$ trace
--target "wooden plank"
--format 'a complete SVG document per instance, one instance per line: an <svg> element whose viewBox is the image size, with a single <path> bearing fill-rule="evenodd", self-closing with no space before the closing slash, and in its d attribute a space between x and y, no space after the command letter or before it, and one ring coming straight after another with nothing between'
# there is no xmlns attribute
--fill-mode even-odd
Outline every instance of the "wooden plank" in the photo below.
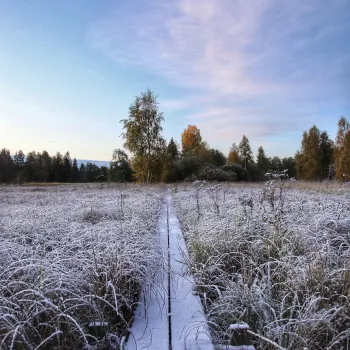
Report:
<svg viewBox="0 0 350 350"><path fill-rule="evenodd" d="M159 220L158 227L158 231L162 249L164 253L164 269L160 283L153 291L151 296L146 295L146 300L141 301L135 313L134 319L126 347L127 350L138 350L142 349L163 350L169 350L169 336L168 313L168 274L167 261L168 241L167 218L167 205L165 204L162 209L162 213Z"/></svg>
<svg viewBox="0 0 350 350"><path fill-rule="evenodd" d="M207 324L206 318L204 314L199 296L193 294L193 288L195 284L193 276L185 273L184 263L182 261L181 250L187 254L187 250L180 226L174 210L171 204L171 198L169 194L168 199L169 207L169 231L171 278L171 289L170 293L171 301L171 318L172 350L214 350L211 340Z"/></svg>

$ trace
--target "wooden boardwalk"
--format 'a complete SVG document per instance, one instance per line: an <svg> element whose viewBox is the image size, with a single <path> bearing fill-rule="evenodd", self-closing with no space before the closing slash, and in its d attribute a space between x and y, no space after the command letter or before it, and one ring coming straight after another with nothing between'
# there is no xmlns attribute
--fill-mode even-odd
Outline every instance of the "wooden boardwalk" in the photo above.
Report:
<svg viewBox="0 0 350 350"><path fill-rule="evenodd" d="M167 193L158 226L159 237L164 253L164 272L160 283L150 297L141 304L136 311L126 349L131 350L151 349L156 350L214 350L211 340L206 320L199 296L193 294L194 278L187 271L182 259L182 254L188 254L178 220L171 202L171 195Z"/></svg>

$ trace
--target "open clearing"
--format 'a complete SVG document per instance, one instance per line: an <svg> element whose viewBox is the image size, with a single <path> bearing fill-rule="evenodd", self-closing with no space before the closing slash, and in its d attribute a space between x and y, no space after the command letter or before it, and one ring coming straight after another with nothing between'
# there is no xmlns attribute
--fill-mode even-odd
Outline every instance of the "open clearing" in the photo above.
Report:
<svg viewBox="0 0 350 350"><path fill-rule="evenodd" d="M179 324L172 332L173 349L184 344L185 339L190 349L191 330L202 328L201 335L208 335L207 318L213 344L229 343L229 325L241 322L249 323L251 343L258 349L350 349L350 196L348 188L336 189L329 187L300 190L289 184L276 181L256 186L242 186L199 184L172 186L170 191L161 186L107 186L1 187L0 194L0 349L118 349L124 346L131 329L130 339L140 339L134 331L138 323L144 326L142 337L153 337L150 349L154 349L160 333L152 330L151 320L145 327L140 312L146 313L150 321L157 311L160 316ZM196 309L201 310L200 300L205 312L191 323L186 317L193 317L194 312L186 302L186 298L199 301ZM185 240L181 240L181 227ZM170 296L170 305L165 299Z"/></svg>

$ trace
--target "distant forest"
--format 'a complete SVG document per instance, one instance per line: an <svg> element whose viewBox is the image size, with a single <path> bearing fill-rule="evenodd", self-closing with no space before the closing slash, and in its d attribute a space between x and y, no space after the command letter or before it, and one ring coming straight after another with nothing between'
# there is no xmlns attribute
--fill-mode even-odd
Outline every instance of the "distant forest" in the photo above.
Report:
<svg viewBox="0 0 350 350"><path fill-rule="evenodd" d="M343 117L339 118L337 135L334 141L330 139L326 131L320 131L315 125L303 133L301 145L294 157L283 158L267 156L262 146L259 147L255 159L248 138L244 135L239 144L233 143L227 156L220 151L212 148L202 138L199 128L191 124L181 134L181 146L172 139L168 143L162 136L163 115L160 111L156 97L150 89L140 94L130 106L128 119L122 120L124 132L122 136L125 148L131 155L130 159L125 150L119 149L113 151L110 166L98 166L91 163L81 164L79 168L76 158L72 160L69 151L63 155L58 152L52 156L46 151L40 152L33 151L25 155L21 150L12 155L9 149L3 148L0 152L0 183L48 182L93 182L98 181L129 182L134 181L152 183L202 180L213 181L261 181L275 174L286 174L291 178L310 181L333 180L350 181L350 123Z"/></svg>

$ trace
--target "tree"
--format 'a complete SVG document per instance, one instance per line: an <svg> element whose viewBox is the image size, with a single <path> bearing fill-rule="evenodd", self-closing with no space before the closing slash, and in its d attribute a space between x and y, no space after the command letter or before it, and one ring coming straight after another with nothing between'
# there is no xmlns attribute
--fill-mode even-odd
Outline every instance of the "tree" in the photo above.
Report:
<svg viewBox="0 0 350 350"><path fill-rule="evenodd" d="M253 153L252 153L248 138L244 135L238 147L239 152L239 156L241 160L242 166L244 166L245 170L247 168L247 164L253 162Z"/></svg>
<svg viewBox="0 0 350 350"><path fill-rule="evenodd" d="M341 117L338 122L338 129L335 143L334 154L334 160L336 176L338 180L344 180L344 176L343 176L346 172L346 168L350 160L344 153L346 153L345 148L345 142L346 136L350 131L350 125L348 121L343 117Z"/></svg>
<svg viewBox="0 0 350 350"><path fill-rule="evenodd" d="M291 179L291 177L296 178L297 174L296 167L296 163L294 158L292 157L282 158L282 168L283 170L287 169L288 171L288 175Z"/></svg>
<svg viewBox="0 0 350 350"><path fill-rule="evenodd" d="M34 151L32 151L27 154L25 164L25 180L28 182L34 181L38 181L39 173L37 158L37 153Z"/></svg>
<svg viewBox="0 0 350 350"><path fill-rule="evenodd" d="M109 181L124 182L128 182L132 181L132 171L127 154L122 150L118 149L114 149L112 156L112 160L110 164L110 167L108 171L108 177Z"/></svg>
<svg viewBox="0 0 350 350"><path fill-rule="evenodd" d="M79 181L79 171L77 161L75 157L73 160L71 176L71 180L72 182L76 182Z"/></svg>
<svg viewBox="0 0 350 350"><path fill-rule="evenodd" d="M16 174L16 178L19 183L21 183L23 180L23 174L25 163L25 156L21 149L20 151L16 152L13 158L14 166Z"/></svg>
<svg viewBox="0 0 350 350"><path fill-rule="evenodd" d="M81 163L79 170L79 181L81 182L85 182L87 181L86 174L86 168L84 163Z"/></svg>
<svg viewBox="0 0 350 350"><path fill-rule="evenodd" d="M233 143L229 151L229 152L227 160L227 164L240 164L241 162L241 160L239 156L239 149L235 143Z"/></svg>
<svg viewBox="0 0 350 350"><path fill-rule="evenodd" d="M49 181L53 181L52 163L52 159L48 152L44 150L41 155L42 163L42 172L41 170L42 181L46 181L45 182Z"/></svg>
<svg viewBox="0 0 350 350"><path fill-rule="evenodd" d="M348 181L350 181L350 129L346 134L344 140L344 144L342 152L342 157L341 161L343 173L343 180Z"/></svg>
<svg viewBox="0 0 350 350"><path fill-rule="evenodd" d="M66 152L65 156L64 154L63 163L64 167L63 172L63 181L66 182L71 180L72 164L72 163L69 152Z"/></svg>
<svg viewBox="0 0 350 350"><path fill-rule="evenodd" d="M268 166L269 170L276 172L279 172L285 169L282 169L282 161L279 157L275 156L273 157L268 159L269 164Z"/></svg>
<svg viewBox="0 0 350 350"><path fill-rule="evenodd" d="M13 174L14 166L12 158L9 150L4 148L0 151L0 182L9 182L13 180Z"/></svg>
<svg viewBox="0 0 350 350"><path fill-rule="evenodd" d="M179 155L178 147L176 143L174 141L172 137L167 147L167 151L166 152L169 159L173 161L177 159Z"/></svg>
<svg viewBox="0 0 350 350"><path fill-rule="evenodd" d="M221 166L225 165L227 160L223 153L221 151L214 149L212 149L210 150L211 154L212 163L216 165L217 166Z"/></svg>
<svg viewBox="0 0 350 350"><path fill-rule="evenodd" d="M97 165L90 162L87 162L85 169L86 180L89 182L93 182L97 180L97 179L101 174L101 170Z"/></svg>
<svg viewBox="0 0 350 350"><path fill-rule="evenodd" d="M161 135L162 130L161 123L164 119L163 114L159 112L158 103L156 97L152 91L148 89L146 92L142 92L140 97L136 97L134 102L129 108L129 115L128 119L121 120L123 127L126 131L121 135L125 141L124 147L133 154L132 166L135 172L136 179L142 182L148 182L160 180L161 170L158 165L161 165L160 159L165 152L165 141Z"/></svg>
<svg viewBox="0 0 350 350"><path fill-rule="evenodd" d="M263 172L267 172L267 171L269 167L269 159L268 159L262 146L261 145L258 149L257 158L257 165Z"/></svg>
<svg viewBox="0 0 350 350"><path fill-rule="evenodd" d="M194 125L188 125L188 126L183 132L181 136L181 138L182 152L185 154L190 152L193 153L200 147L202 140L201 133L200 135L200 130Z"/></svg>
<svg viewBox="0 0 350 350"><path fill-rule="evenodd" d="M64 165L63 158L60 152L57 152L55 156L52 159L52 167L53 177L53 181L60 182L62 182L64 178Z"/></svg>
<svg viewBox="0 0 350 350"><path fill-rule="evenodd" d="M319 148L320 170L320 176L322 179L326 178L330 179L331 177L331 172L333 160L334 146L334 145L333 141L329 139L328 133L324 131L320 133L319 144Z"/></svg>
<svg viewBox="0 0 350 350"><path fill-rule="evenodd" d="M300 179L309 180L320 180L328 176L332 159L333 145L326 132L322 132L314 125L308 132L304 132L300 151L297 152L296 157L297 174Z"/></svg>

